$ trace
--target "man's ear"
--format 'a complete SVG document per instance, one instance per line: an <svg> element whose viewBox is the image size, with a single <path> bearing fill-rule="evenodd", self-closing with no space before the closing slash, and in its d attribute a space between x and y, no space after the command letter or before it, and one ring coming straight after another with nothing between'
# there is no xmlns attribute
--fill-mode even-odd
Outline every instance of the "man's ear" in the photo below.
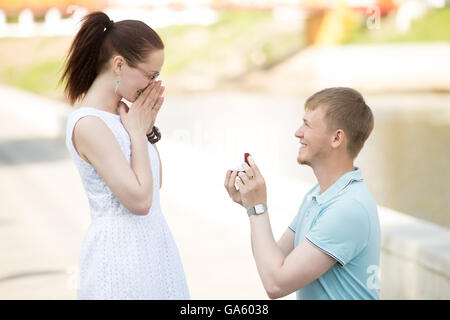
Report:
<svg viewBox="0 0 450 320"><path fill-rule="evenodd" d="M345 133L342 129L337 129L332 137L332 148L337 148L342 144L344 143L345 137L346 139Z"/></svg>

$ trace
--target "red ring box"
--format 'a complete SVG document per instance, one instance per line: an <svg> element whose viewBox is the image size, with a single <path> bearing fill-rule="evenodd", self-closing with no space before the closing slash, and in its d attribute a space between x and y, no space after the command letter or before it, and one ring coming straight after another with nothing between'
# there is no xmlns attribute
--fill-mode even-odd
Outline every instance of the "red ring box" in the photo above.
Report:
<svg viewBox="0 0 450 320"><path fill-rule="evenodd" d="M245 153L244 156L244 160L247 164L249 167L250 165L248 161L248 157L250 156L250 153ZM237 167L239 168L235 171L238 171L238 175L239 173L240 172L245 172L242 167Z"/></svg>

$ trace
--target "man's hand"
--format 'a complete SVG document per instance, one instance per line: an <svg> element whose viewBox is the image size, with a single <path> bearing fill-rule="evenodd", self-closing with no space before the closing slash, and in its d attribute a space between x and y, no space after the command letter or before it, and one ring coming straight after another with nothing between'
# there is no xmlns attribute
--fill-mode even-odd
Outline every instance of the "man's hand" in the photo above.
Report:
<svg viewBox="0 0 450 320"><path fill-rule="evenodd" d="M244 162L242 165L244 169L245 173L240 172L236 181L239 188L239 192L242 202L242 204L247 210L257 204L267 204L267 194L265 181L256 164L251 156L248 156L248 162L250 163L250 167Z"/></svg>
<svg viewBox="0 0 450 320"><path fill-rule="evenodd" d="M241 196L238 190L236 189L235 184L236 179L237 175L237 171L234 171L228 170L226 176L224 185L231 199L235 202L243 206Z"/></svg>

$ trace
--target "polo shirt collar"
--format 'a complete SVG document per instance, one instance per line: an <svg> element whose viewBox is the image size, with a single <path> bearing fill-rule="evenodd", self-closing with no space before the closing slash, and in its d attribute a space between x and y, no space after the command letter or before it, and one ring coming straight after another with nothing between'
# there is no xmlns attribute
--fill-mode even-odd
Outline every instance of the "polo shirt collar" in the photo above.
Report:
<svg viewBox="0 0 450 320"><path fill-rule="evenodd" d="M346 188L352 181L363 181L362 174L360 168L355 166L354 170L346 173L342 176L331 186L323 193L314 195L313 198L315 198L318 204L320 205L326 202L342 190Z"/></svg>

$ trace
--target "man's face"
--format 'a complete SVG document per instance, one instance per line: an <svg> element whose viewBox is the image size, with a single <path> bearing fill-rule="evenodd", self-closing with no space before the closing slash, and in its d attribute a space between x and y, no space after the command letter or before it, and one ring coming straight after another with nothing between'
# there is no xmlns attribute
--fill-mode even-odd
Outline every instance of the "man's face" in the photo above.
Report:
<svg viewBox="0 0 450 320"><path fill-rule="evenodd" d="M307 110L303 118L303 124L299 127L295 133L295 137L299 138L301 146L300 147L297 158L297 162L300 164L312 166L328 156L331 149L332 133L328 132L324 118L324 112L322 107L319 107L314 110Z"/></svg>

